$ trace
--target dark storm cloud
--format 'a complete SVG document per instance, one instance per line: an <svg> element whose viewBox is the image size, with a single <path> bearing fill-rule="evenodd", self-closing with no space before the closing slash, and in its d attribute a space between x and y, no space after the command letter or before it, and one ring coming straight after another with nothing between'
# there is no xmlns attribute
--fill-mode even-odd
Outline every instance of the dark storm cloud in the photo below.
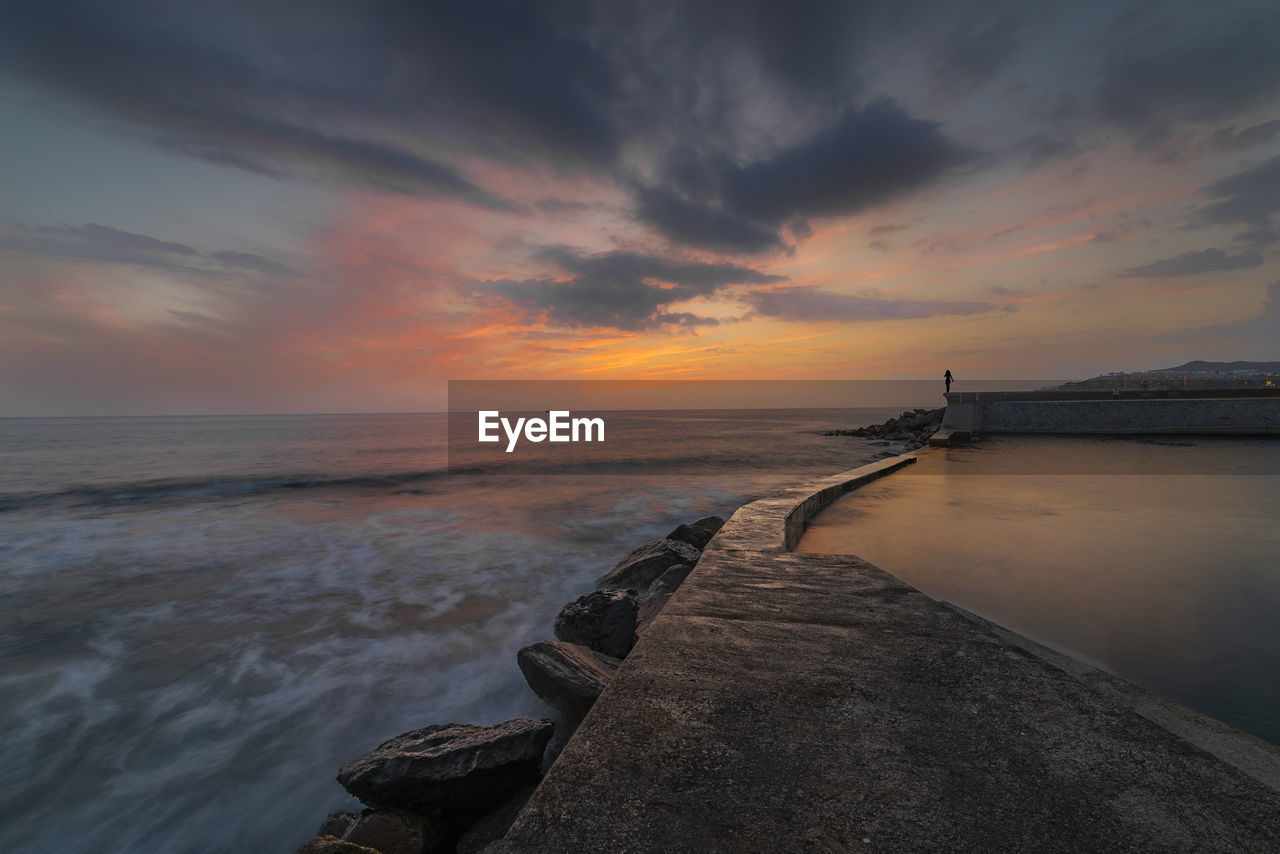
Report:
<svg viewBox="0 0 1280 854"><path fill-rule="evenodd" d="M1210 147L1220 151L1236 152L1273 142L1280 134L1280 118L1248 127L1237 131L1234 125L1219 129L1208 140Z"/></svg>
<svg viewBox="0 0 1280 854"><path fill-rule="evenodd" d="M683 142L732 137L744 108L761 93L761 87L777 87L800 116L815 109L836 110L864 94L863 68L868 48L889 32L908 26L908 8L919 4L878 0L851 3L844 0L798 0L789 4L768 0L704 0L695 4L679 0L645 0L594 5L607 11L596 30L596 40L608 45L607 53L615 59L632 96L640 85L639 98L629 98L623 109L630 131L645 134L649 125L663 138L674 128Z"/></svg>
<svg viewBox="0 0 1280 854"><path fill-rule="evenodd" d="M715 20L709 22L712 33L732 25L733 18L746 14L747 18L743 23L749 44L759 51L763 66L797 92L817 93L833 101L845 100L858 84L855 49L859 44L858 31L875 12L874 4L841 2L776 3L764 1L741 4L729 2L721 3Z"/></svg>
<svg viewBox="0 0 1280 854"><path fill-rule="evenodd" d="M827 216L857 212L928 184L972 155L944 135L936 122L914 118L890 100L880 98L862 109L849 108L834 122L813 135L766 158L738 166L724 157L708 158L698 171L685 162L668 174L683 178L684 196L668 188L640 189L638 215L672 240L709 248L753 252L777 248L782 243L777 231L785 221L798 217Z"/></svg>
<svg viewBox="0 0 1280 854"><path fill-rule="evenodd" d="M163 147L220 165L237 165L267 175L286 174L288 167L283 165L299 159L341 181L362 184L390 192L411 195L452 195L487 207L502 208L507 204L484 191L447 163L418 155L387 143L326 133L312 128L275 121L261 117L225 115L221 123L222 145L186 135L181 131L159 140ZM236 153L236 148L253 151L259 160Z"/></svg>
<svg viewBox="0 0 1280 854"><path fill-rule="evenodd" d="M817 216L849 213L877 204L936 179L948 168L962 161L968 153L946 137L936 122L910 117L901 107L886 99L879 99L863 109L847 109L838 121L808 140L768 158L722 174L723 196L732 209L762 222L778 223L794 216Z"/></svg>
<svg viewBox="0 0 1280 854"><path fill-rule="evenodd" d="M199 133L193 134L181 126L198 123L211 118L210 111L200 117L171 114L165 117L175 128L156 140L162 148L216 164L239 168L273 177L286 177L291 169L286 165L300 161L340 181L362 184L389 192L410 195L452 195L487 207L502 208L507 204L478 187L450 165L434 159L422 157L389 144L363 139L332 135L310 128L253 116L226 114L220 118L217 139L210 139ZM238 149L252 154L237 153Z"/></svg>
<svg viewBox="0 0 1280 854"><path fill-rule="evenodd" d="M1235 235L1234 241L1259 250L1280 240L1280 232L1273 225L1273 216L1280 211L1280 156L1276 156L1259 165L1213 183L1200 191L1215 201L1195 211L1192 226L1204 227L1235 224L1247 226L1246 230Z"/></svg>
<svg viewBox="0 0 1280 854"><path fill-rule="evenodd" d="M744 299L758 314L783 320L802 322L859 322L924 318L942 315L966 315L992 311L990 303L974 301L919 301L874 299L834 293L814 288L784 288L748 294Z"/></svg>
<svg viewBox="0 0 1280 854"><path fill-rule="evenodd" d="M18 0L0 10L0 71L77 102L114 127L164 149L215 164L279 178L306 177L353 183L397 193L450 196L489 206L504 205L453 163L458 156L596 170L632 188L639 216L676 242L740 253L782 249L780 230L792 218L861 209L938 178L960 151L937 127L867 93L861 71L868 47L918 25L920 16L898 3L815 2L785 5L763 0L599 4L578 0L436 3L323 0L289 5L232 0L211 7L149 0L53 3ZM997 18L994 24L964 27L943 65L977 76L996 66L1011 37L1010 20ZM761 134L757 103L765 90L776 97L780 113L767 123L791 129L784 139ZM623 148L667 162L660 175L637 182ZM941 15L933 31L946 33L960 13Z"/></svg>
<svg viewBox="0 0 1280 854"><path fill-rule="evenodd" d="M1202 224L1218 224L1243 223L1264 229L1269 226L1271 216L1280 210L1280 156L1276 156L1258 166L1216 182L1205 188L1202 192L1217 201L1199 210L1196 216Z"/></svg>
<svg viewBox="0 0 1280 854"><path fill-rule="evenodd" d="M218 268L287 276L293 272L286 265L262 255L248 252L226 251L215 252L207 255L186 244L160 240L150 236L92 223L79 226L66 226L31 228L13 227L0 231L0 252L56 259L91 261L152 267L165 270L204 274L217 272Z"/></svg>
<svg viewBox="0 0 1280 854"><path fill-rule="evenodd" d="M991 21L984 19L966 21L942 40L933 69L936 77L944 88L952 90L972 89L988 81L1009 65L1020 45L1021 19L1017 14L1006 14Z"/></svg>
<svg viewBox="0 0 1280 854"><path fill-rule="evenodd" d="M182 156L282 179L300 177L515 209L458 163L550 164L557 172L584 170L614 181L631 193L635 216L674 243L733 253L778 252L807 237L807 218L855 213L940 181L974 157L969 147L913 105L911 113L870 84L894 77L896 55L918 63L928 84L964 94L1013 70L1023 73L1027 101L1073 103L1074 121L1122 125L1152 139L1176 119L1228 123L1230 111L1257 104L1280 83L1280 52L1270 48L1280 12L1264 7L1197 34L1157 4L1142 7L1105 37L1086 29L1077 73L1099 69L1096 85L1059 86L1070 78L1037 64L1037 46L1060 47L1054 7L981 0L963 3L913 2L621 2L493 0L485 3L333 0L287 3L234 0L208 5L142 0L47 2L15 0L0 7L0 72L76 103L112 128ZM992 125L997 148L1034 166L1077 153L1091 127L1034 126L1018 130ZM1276 121L1221 131L1209 145L1234 150L1275 140ZM555 203L545 201L520 212L549 211ZM1092 8L1084 20L1111 21Z"/></svg>
<svg viewBox="0 0 1280 854"><path fill-rule="evenodd" d="M1049 161L1069 158L1081 153L1082 149L1071 139L1057 139L1044 135L1037 135L1024 139L1018 144L1018 148L1026 152L1025 167L1035 169Z"/></svg>
<svg viewBox="0 0 1280 854"><path fill-rule="evenodd" d="M802 217L796 217L786 224L786 228L794 239L798 241L802 241L807 239L813 235L813 228L806 218Z"/></svg>
<svg viewBox="0 0 1280 854"><path fill-rule="evenodd" d="M1259 253L1250 251L1231 256L1217 248L1203 250L1187 252L1172 258L1163 259L1144 265L1126 270L1119 275L1123 278L1167 278L1194 275L1212 272L1224 272L1260 266L1264 260Z"/></svg>
<svg viewBox="0 0 1280 854"><path fill-rule="evenodd" d="M1280 231L1268 228L1259 228L1238 233L1233 237L1233 241L1239 243L1259 249L1264 248L1280 241Z"/></svg>
<svg viewBox="0 0 1280 854"><path fill-rule="evenodd" d="M739 253L756 253L764 251L782 249L784 245L775 228L760 225L721 207L692 201L665 187L641 187L636 190L637 216L654 227L661 234L674 242L720 251Z"/></svg>
<svg viewBox="0 0 1280 854"><path fill-rule="evenodd" d="M446 162L391 140L442 114L469 124L472 146L484 147L482 136L523 144L570 147L582 157L608 157L614 145L613 129L592 104L592 90L608 89L609 68L581 39L561 35L541 4L364 4L320 1L288 7L231 2L210 9L165 3L9 3L0 15L0 70L85 103L99 115L127 126L161 147L215 163L270 175L292 174L300 163L310 171L395 192L450 195L487 205L499 203Z"/></svg>
<svg viewBox="0 0 1280 854"><path fill-rule="evenodd" d="M598 4L580 0L492 0L482 3L361 2L338 0L273 5L235 0L207 7L142 0L109 3L18 0L0 10L0 71L71 98L164 148L218 164L273 176L292 176L298 167L397 192L453 195L491 205L494 201L449 163L450 152L609 170L616 166L624 140L655 135L730 134L744 99L721 91L728 72L747 67L798 96L804 110L818 104L846 103L858 87L858 50L879 4L816 2L784 7L774 2ZM421 150L405 139L428 141Z"/></svg>
<svg viewBox="0 0 1280 854"><path fill-rule="evenodd" d="M1205 122L1222 118L1234 111L1263 103L1280 87L1280 52L1274 48L1280 27L1280 6L1271 5L1244 12L1219 28L1189 16L1187 22L1198 29L1161 44L1154 33L1142 31L1136 34L1116 33L1119 40L1103 64L1103 78L1097 93L1096 108L1103 119L1134 129L1141 143L1156 143L1164 139L1175 121Z"/></svg>
<svg viewBox="0 0 1280 854"><path fill-rule="evenodd" d="M552 247L539 254L571 274L568 280L539 279L489 281L478 290L498 296L512 304L544 316L548 324L569 327L601 327L625 330L643 330L669 326L715 325L719 321L686 313L669 313L666 306L700 296L709 296L728 284L771 284L786 279L735 265L672 261L668 259L625 252L583 256L561 247Z"/></svg>
<svg viewBox="0 0 1280 854"><path fill-rule="evenodd" d="M475 134L498 146L533 147L550 154L560 153L596 164L610 164L616 156L621 135L610 109L620 96L622 81L608 53L601 48L594 27L598 20L590 2L557 2L529 3L522 0L492 0L482 3L437 3L395 2L353 7L365 12L378 43L363 45L367 49L389 50L408 78L407 94L418 109L432 115L433 107L450 122L462 122Z"/></svg>
<svg viewBox="0 0 1280 854"><path fill-rule="evenodd" d="M584 256L562 247L553 247L542 251L539 256L557 264L567 272L575 275L629 279L653 280L674 285L682 292L682 298L709 294L726 284L765 284L783 281L785 277L761 273L755 270L730 264L717 264L673 261L665 258L620 251Z"/></svg>

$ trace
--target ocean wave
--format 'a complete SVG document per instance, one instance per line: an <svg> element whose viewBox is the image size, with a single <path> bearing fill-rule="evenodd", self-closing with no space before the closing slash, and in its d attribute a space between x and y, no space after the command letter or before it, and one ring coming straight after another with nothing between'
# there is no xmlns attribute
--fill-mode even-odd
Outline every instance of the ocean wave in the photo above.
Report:
<svg viewBox="0 0 1280 854"><path fill-rule="evenodd" d="M122 506L181 501L257 496L278 492L333 489L392 489L445 477L448 470L434 470L351 476L330 476L310 474L255 475L156 479L130 482L77 486L57 491L0 493L0 513L53 505L88 506Z"/></svg>

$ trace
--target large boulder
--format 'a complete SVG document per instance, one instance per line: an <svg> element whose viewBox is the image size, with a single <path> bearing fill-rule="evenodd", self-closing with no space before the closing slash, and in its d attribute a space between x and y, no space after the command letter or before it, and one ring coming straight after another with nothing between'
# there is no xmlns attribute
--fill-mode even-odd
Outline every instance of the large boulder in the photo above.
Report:
<svg viewBox="0 0 1280 854"><path fill-rule="evenodd" d="M385 854L422 854L435 848L441 835L426 816L398 810L366 810L342 836L345 841L370 848Z"/></svg>
<svg viewBox="0 0 1280 854"><path fill-rule="evenodd" d="M322 825L317 836L333 836L344 840L347 833L353 828L360 818L360 814L347 811L338 811L330 814Z"/></svg>
<svg viewBox="0 0 1280 854"><path fill-rule="evenodd" d="M353 795L372 807L431 812L435 807L458 812L484 811L498 804L522 786L539 778L541 758L554 729L552 720L519 718L488 726L453 724L428 726L396 737L339 769L338 781Z"/></svg>
<svg viewBox="0 0 1280 854"><path fill-rule="evenodd" d="M702 527L694 525L681 524L667 535L666 539L679 541L691 545L700 550L704 548L712 537L712 532Z"/></svg>
<svg viewBox="0 0 1280 854"><path fill-rule="evenodd" d="M726 522L723 518L716 516L708 516L694 522L692 526L703 528L713 535L719 531Z"/></svg>
<svg viewBox="0 0 1280 854"><path fill-rule="evenodd" d="M683 582L694 568L690 565L685 564L675 566L670 569L652 583L648 592L648 599L659 595L673 593Z"/></svg>
<svg viewBox="0 0 1280 854"><path fill-rule="evenodd" d="M601 588L632 588L643 591L653 581L673 566L680 564L695 564L701 555L700 551L689 544L669 539L658 539L642 545L628 554L608 572L596 580Z"/></svg>
<svg viewBox="0 0 1280 854"><path fill-rule="evenodd" d="M535 786L528 786L521 789L504 803L482 817L460 836L456 848L456 854L479 854L488 846L504 837L525 804L533 794Z"/></svg>
<svg viewBox="0 0 1280 854"><path fill-rule="evenodd" d="M632 646L639 598L635 590L597 590L580 597L562 609L555 621L554 634L561 641L583 645L613 658L624 658Z"/></svg>
<svg viewBox="0 0 1280 854"><path fill-rule="evenodd" d="M583 717L604 689L620 663L618 659L600 654L583 645L554 641L544 641L522 648L517 655L518 665L532 690L545 702L575 721Z"/></svg>

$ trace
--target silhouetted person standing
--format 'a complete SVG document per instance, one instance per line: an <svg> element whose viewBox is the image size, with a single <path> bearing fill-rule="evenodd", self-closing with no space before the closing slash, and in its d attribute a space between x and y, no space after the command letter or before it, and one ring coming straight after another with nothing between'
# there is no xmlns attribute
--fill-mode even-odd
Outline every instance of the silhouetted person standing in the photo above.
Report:
<svg viewBox="0 0 1280 854"><path fill-rule="evenodd" d="M950 371L946 369L944 376L944 380L946 388L946 392L949 393L950 387L953 380L953 377Z"/></svg>

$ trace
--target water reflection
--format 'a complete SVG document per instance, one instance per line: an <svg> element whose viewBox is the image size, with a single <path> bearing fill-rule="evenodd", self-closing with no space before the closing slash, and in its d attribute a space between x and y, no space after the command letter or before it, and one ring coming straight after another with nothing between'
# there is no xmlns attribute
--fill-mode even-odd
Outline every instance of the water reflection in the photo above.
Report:
<svg viewBox="0 0 1280 854"><path fill-rule="evenodd" d="M1280 551L1280 475L1250 473L1280 471L1280 442L1265 439L1180 441L1177 445L1136 444L1133 440L1006 438L970 448L927 452L914 467L855 491L820 514L800 543L800 551L857 554L940 599L951 601L1056 647L1100 663L1124 677L1278 744L1280 739L1280 629Z"/></svg>

